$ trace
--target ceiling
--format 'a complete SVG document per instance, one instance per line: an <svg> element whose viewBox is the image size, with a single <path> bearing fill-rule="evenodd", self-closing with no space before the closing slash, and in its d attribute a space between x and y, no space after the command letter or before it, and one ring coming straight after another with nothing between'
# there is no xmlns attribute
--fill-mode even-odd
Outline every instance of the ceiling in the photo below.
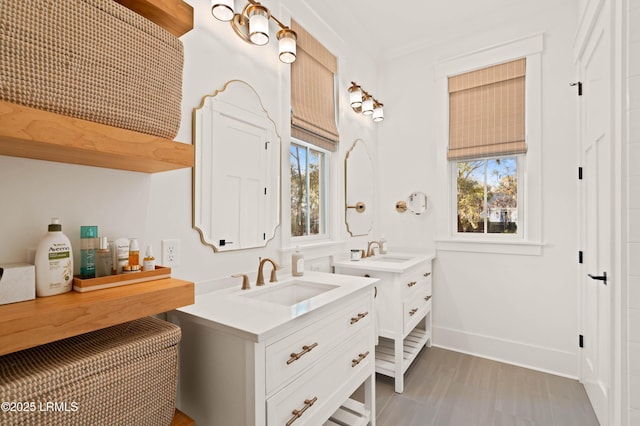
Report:
<svg viewBox="0 0 640 426"><path fill-rule="evenodd" d="M467 37L484 29L507 22L513 19L521 19L531 15L541 13L561 3L576 4L576 0L407 0L400 2L377 0L306 0L307 5L324 21L349 45L354 44L363 49L374 59L382 59L396 57L433 44L438 44L451 39Z"/></svg>

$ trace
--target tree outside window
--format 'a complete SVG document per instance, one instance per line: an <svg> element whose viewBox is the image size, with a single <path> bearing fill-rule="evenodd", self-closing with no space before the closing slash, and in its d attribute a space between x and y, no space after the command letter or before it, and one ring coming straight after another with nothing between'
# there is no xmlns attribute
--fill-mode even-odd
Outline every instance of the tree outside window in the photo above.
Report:
<svg viewBox="0 0 640 426"><path fill-rule="evenodd" d="M291 143L290 152L291 204L291 237L325 234L325 199L324 195L325 153L302 144Z"/></svg>
<svg viewBox="0 0 640 426"><path fill-rule="evenodd" d="M517 157L502 157L496 158L457 162L457 231L463 233L517 234L518 230L518 210Z"/></svg>

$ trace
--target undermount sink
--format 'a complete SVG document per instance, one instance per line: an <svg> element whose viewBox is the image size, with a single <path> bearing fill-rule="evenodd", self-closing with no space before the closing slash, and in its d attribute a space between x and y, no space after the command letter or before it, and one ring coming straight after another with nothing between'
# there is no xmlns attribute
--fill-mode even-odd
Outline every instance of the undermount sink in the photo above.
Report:
<svg viewBox="0 0 640 426"><path fill-rule="evenodd" d="M274 285L270 288L260 289L242 296L286 306L293 306L338 287L340 286L299 280L295 280L290 282Z"/></svg>
<svg viewBox="0 0 640 426"><path fill-rule="evenodd" d="M399 263L407 261L412 259L412 257L396 256L383 255L381 256L377 256L370 258L367 259L367 260L383 262L392 262Z"/></svg>

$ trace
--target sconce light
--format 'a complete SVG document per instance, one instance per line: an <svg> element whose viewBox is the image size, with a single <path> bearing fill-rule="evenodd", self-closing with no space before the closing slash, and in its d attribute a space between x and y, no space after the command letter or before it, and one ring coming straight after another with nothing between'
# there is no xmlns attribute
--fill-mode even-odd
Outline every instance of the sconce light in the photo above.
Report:
<svg viewBox="0 0 640 426"><path fill-rule="evenodd" d="M266 45L269 41L269 20L273 19L281 29L277 32L277 38L279 42L279 58L281 62L290 64L294 62L296 58L296 45L297 37L296 33L273 16L268 8L254 0L248 0L239 14L235 12L235 0L211 0L211 12L214 17L220 21L229 22L236 34L246 42L257 45Z"/></svg>
<svg viewBox="0 0 640 426"><path fill-rule="evenodd" d="M374 122L384 121L383 104L376 99L355 82L351 82L351 85L348 90L349 94L350 104L353 110L357 113L361 113L367 116L371 116Z"/></svg>

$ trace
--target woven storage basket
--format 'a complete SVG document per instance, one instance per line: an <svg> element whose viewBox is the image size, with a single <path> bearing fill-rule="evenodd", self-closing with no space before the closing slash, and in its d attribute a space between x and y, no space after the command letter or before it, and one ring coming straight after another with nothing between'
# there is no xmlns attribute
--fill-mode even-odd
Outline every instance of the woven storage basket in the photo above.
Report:
<svg viewBox="0 0 640 426"><path fill-rule="evenodd" d="M14 403L13 409L22 411L12 411L3 405L0 415L0 425L20 426L25 425L94 426L106 425L139 426L170 426L175 409L178 345L181 335L180 328L170 323L149 317L6 355L0 357L0 401Z"/></svg>
<svg viewBox="0 0 640 426"><path fill-rule="evenodd" d="M0 5L0 99L52 112L171 139L176 136L180 123L182 87L183 47L179 39L155 24L112 0L1 0Z"/></svg>

